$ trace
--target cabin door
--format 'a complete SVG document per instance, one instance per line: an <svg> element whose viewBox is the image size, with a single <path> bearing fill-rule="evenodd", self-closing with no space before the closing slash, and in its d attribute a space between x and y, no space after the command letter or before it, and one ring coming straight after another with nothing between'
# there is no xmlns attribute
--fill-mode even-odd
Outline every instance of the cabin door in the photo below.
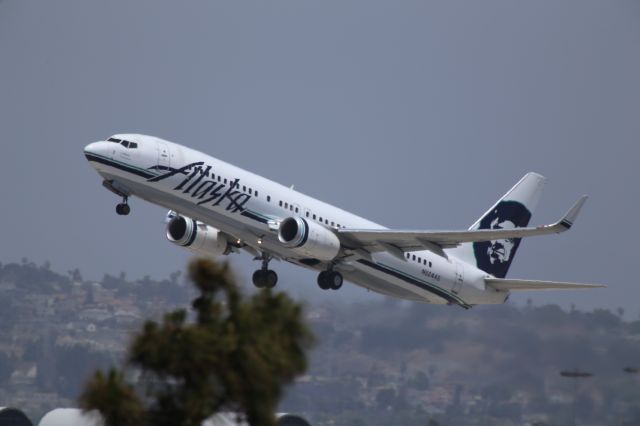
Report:
<svg viewBox="0 0 640 426"><path fill-rule="evenodd" d="M157 144L158 152L158 165L160 170L169 170L170 164L170 154L168 144L162 141L158 141L158 146Z"/></svg>

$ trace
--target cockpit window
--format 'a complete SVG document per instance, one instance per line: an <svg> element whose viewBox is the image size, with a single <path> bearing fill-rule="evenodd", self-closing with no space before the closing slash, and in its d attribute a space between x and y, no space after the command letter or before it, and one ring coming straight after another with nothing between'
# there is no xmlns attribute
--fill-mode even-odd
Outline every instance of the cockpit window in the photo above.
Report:
<svg viewBox="0 0 640 426"><path fill-rule="evenodd" d="M120 144L126 148L131 149L135 149L138 147L138 143L132 142L125 140L114 138L109 138L108 141Z"/></svg>

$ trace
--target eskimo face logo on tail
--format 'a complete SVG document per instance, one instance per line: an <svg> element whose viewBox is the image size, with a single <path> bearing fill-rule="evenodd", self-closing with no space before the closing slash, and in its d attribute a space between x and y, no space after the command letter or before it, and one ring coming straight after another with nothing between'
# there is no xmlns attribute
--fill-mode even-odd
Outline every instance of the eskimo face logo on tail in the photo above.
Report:
<svg viewBox="0 0 640 426"><path fill-rule="evenodd" d="M226 210L234 212L243 211L246 204L252 197L247 193L240 191L239 178L229 182L229 184L221 182L219 175L217 182L212 171L212 166L208 165L201 161L188 164L179 168L174 168L163 166L155 166L151 168L166 171L165 173L147 180L149 182L158 182L172 177L178 175L184 176L180 182L172 189L178 191L184 194L188 194L196 204L200 205L209 203L213 206L217 206L221 205L225 206Z"/></svg>
<svg viewBox="0 0 640 426"><path fill-rule="evenodd" d="M504 278L520 243L520 238L507 239L476 242L473 244L474 252L478 268L499 278ZM502 201L486 215L480 220L479 229L513 229L527 226L532 215L527 208L519 202L513 201Z"/></svg>

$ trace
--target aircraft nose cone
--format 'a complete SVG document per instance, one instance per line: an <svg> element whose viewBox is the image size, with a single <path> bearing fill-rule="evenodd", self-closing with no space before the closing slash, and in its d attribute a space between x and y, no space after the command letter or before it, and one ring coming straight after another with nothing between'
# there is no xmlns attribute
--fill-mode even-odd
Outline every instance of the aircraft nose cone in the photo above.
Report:
<svg viewBox="0 0 640 426"><path fill-rule="evenodd" d="M92 154L95 149L96 148L97 142L92 142L94 143L89 143L89 144L85 146L84 151L85 154Z"/></svg>
<svg viewBox="0 0 640 426"><path fill-rule="evenodd" d="M89 144L85 146L84 151L85 156L89 159L91 159L89 157L97 155L105 155L105 154L107 150L106 143L101 141L97 141L99 142L94 142Z"/></svg>

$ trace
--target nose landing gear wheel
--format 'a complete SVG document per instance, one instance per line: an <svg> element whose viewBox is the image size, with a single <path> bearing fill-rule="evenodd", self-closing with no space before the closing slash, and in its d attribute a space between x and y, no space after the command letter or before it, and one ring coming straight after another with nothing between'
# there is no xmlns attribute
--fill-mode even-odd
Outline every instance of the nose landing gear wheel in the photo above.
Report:
<svg viewBox="0 0 640 426"><path fill-rule="evenodd" d="M128 204L124 203L118 203L116 207L116 213L119 215L128 215L130 212L130 207Z"/></svg>
<svg viewBox="0 0 640 426"><path fill-rule="evenodd" d="M127 196L123 196L123 198L122 203L117 204L116 207L116 213L119 215L128 215L130 212L130 207L128 204L128 198Z"/></svg>

